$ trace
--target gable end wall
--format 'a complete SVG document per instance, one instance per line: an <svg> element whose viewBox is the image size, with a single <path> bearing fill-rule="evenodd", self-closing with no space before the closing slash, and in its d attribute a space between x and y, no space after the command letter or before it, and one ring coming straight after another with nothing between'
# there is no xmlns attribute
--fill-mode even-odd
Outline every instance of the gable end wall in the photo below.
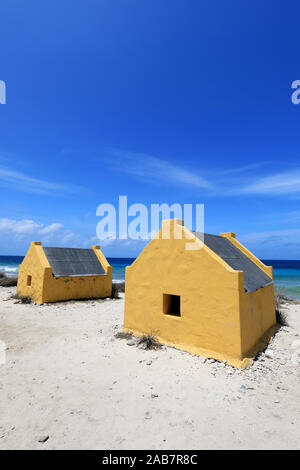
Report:
<svg viewBox="0 0 300 470"><path fill-rule="evenodd" d="M190 352L228 361L237 365L241 359L241 339L240 335L239 296L240 286L243 282L243 273L232 269L222 260L204 245L187 229L183 228L187 238L182 240L175 240L172 232L169 240L153 239L146 247L138 258L131 266L126 268L126 286L124 328L138 335L145 334L154 334L162 342ZM181 307L181 317L163 314L163 294L180 295ZM186 243L193 237L202 249L189 251L185 249ZM162 236L160 231L158 237Z"/></svg>

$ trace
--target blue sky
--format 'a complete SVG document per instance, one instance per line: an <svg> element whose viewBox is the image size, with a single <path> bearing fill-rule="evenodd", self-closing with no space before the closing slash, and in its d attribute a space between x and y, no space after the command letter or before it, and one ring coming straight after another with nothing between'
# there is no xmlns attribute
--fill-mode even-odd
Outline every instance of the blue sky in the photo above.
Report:
<svg viewBox="0 0 300 470"><path fill-rule="evenodd" d="M299 152L300 106L291 103L292 81L300 79L299 40L299 2L272 0L202 0L144 0L42 0L11 0L0 5L0 80L6 81L7 103L0 106L0 254L24 254L31 240L40 240L47 245L88 246L94 242L97 221L96 210L99 203L117 204L119 195L127 195L130 203L205 203L205 231L212 233L231 231L261 258L300 259L300 165ZM136 256L142 248L144 241L105 241L102 245L106 256Z"/></svg>

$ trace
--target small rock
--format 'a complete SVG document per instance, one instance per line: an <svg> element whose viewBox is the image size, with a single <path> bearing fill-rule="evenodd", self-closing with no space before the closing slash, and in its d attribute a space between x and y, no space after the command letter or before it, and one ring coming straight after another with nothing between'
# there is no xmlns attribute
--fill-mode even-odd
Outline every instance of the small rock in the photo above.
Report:
<svg viewBox="0 0 300 470"><path fill-rule="evenodd" d="M41 436L38 440L38 442L43 443L44 443L49 439L49 435L44 435L46 436Z"/></svg>
<svg viewBox="0 0 300 470"><path fill-rule="evenodd" d="M211 358L210 357L207 361L207 363L211 364L216 362L215 359Z"/></svg>
<svg viewBox="0 0 300 470"><path fill-rule="evenodd" d="M245 385L242 385L239 390L239 392L243 393L247 393L246 392L247 389Z"/></svg>
<svg viewBox="0 0 300 470"><path fill-rule="evenodd" d="M151 398L157 398L158 396L158 394L152 393L151 396Z"/></svg>
<svg viewBox="0 0 300 470"><path fill-rule="evenodd" d="M269 359L273 359L274 357L274 352L271 350L267 350L265 353L265 357Z"/></svg>
<svg viewBox="0 0 300 470"><path fill-rule="evenodd" d="M128 346L133 346L137 343L135 341L131 340L130 339L127 343Z"/></svg>
<svg viewBox="0 0 300 470"><path fill-rule="evenodd" d="M145 419L152 419L151 413L150 412L146 412L145 415Z"/></svg>
<svg viewBox="0 0 300 470"><path fill-rule="evenodd" d="M150 366L152 363L152 361L148 361L147 360L146 365Z"/></svg>

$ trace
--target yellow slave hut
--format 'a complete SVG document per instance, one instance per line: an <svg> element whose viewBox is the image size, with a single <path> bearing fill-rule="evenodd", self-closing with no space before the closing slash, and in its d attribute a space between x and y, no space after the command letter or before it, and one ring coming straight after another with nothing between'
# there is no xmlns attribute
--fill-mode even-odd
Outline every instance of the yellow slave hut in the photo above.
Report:
<svg viewBox="0 0 300 470"><path fill-rule="evenodd" d="M152 239L132 265L126 268L124 330L132 332L138 336L145 334L153 334L163 343L197 354L217 359L238 367L245 367L251 363L257 352L264 348L274 332L276 321L273 276L273 269L264 264L235 239L235 233L223 233L219 236L193 232L186 228L181 220L164 220L159 233ZM169 237L164 235L169 232Z"/></svg>
<svg viewBox="0 0 300 470"><path fill-rule="evenodd" d="M89 249L71 248L43 247L40 242L32 242L26 255L19 268L17 289L17 293L21 296L28 296L33 299L36 303L53 302L71 299L98 298L102 298L111 296L112 286L112 268L107 261L99 246L93 246Z"/></svg>

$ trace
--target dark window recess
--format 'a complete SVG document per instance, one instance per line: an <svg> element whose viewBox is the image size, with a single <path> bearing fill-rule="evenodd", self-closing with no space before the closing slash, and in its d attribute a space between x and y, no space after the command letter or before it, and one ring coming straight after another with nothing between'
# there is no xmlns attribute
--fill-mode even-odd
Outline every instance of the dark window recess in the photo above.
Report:
<svg viewBox="0 0 300 470"><path fill-rule="evenodd" d="M180 307L180 296L176 295L163 294L163 308L164 314L176 316L180 317L181 316Z"/></svg>
<svg viewBox="0 0 300 470"><path fill-rule="evenodd" d="M33 276L29 275L27 277L27 286L31 286L32 281L32 277Z"/></svg>

